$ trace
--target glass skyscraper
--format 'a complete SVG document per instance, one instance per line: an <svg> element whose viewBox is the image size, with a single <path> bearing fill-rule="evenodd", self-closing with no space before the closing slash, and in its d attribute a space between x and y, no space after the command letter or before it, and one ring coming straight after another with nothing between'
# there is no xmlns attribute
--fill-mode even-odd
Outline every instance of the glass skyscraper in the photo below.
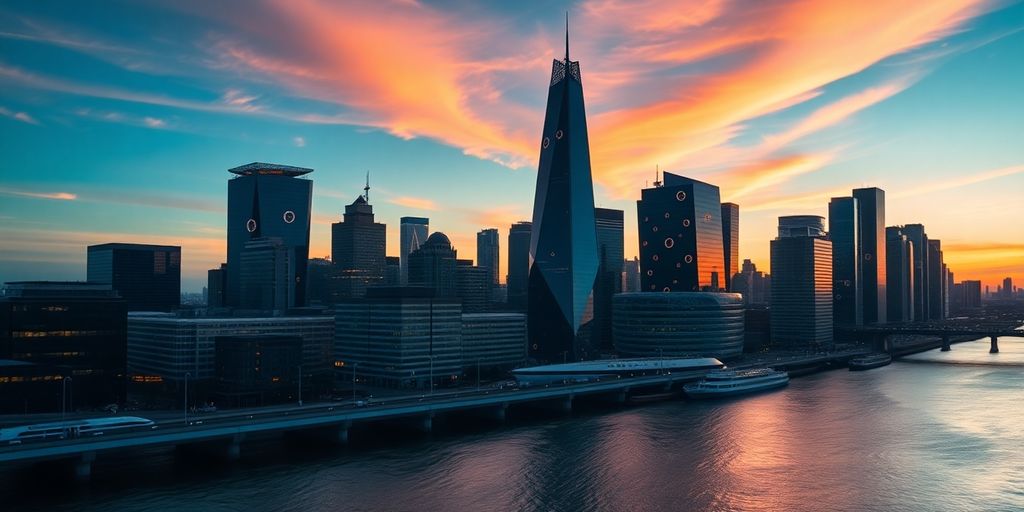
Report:
<svg viewBox="0 0 1024 512"><path fill-rule="evenodd" d="M351 204L346 206L342 222L332 224L332 257L336 273L335 278L339 298L357 298L365 296L366 289L371 286L379 286L384 284L386 261L386 224L374 222L373 206L369 204L366 196L360 195Z"/></svg>
<svg viewBox="0 0 1024 512"><path fill-rule="evenodd" d="M595 214L599 255L599 269L594 294L594 344L602 350L610 350L614 349L612 335L612 296L622 291L622 270L624 258L624 223L622 210L595 208Z"/></svg>
<svg viewBox="0 0 1024 512"><path fill-rule="evenodd" d="M779 217L779 237L770 242L771 260L771 335L773 342L784 345L805 347L829 344L833 341L832 256L832 244L826 237L824 231L824 220L821 216L804 216Z"/></svg>
<svg viewBox="0 0 1024 512"><path fill-rule="evenodd" d="M861 276L863 287L862 298L863 320L865 324L886 323L887 311L886 275L885 220L885 194L882 189L872 188L853 189L853 197L857 199L858 215L860 233L861 269Z"/></svg>
<svg viewBox="0 0 1024 512"><path fill-rule="evenodd" d="M304 178L312 169L256 162L228 170L236 176L229 180L228 187L227 236L227 275L225 301L227 306L240 306L241 276L241 257L245 244L254 238L267 237L279 238L294 256L295 278L288 286L293 289L294 306L305 306L305 286L308 254L312 192L312 181Z"/></svg>
<svg viewBox="0 0 1024 512"><path fill-rule="evenodd" d="M530 264L530 246L532 234L532 223L527 221L521 221L510 226L508 238L508 274L506 279L507 289L507 302L511 308L522 311L526 309Z"/></svg>
<svg viewBox="0 0 1024 512"><path fill-rule="evenodd" d="M598 356L590 334L593 311L593 292L599 264L588 136L579 62L569 60L567 32L565 60L554 60L548 95L544 126L540 142L539 164L533 214L533 227L530 253L533 260L529 278L528 319L530 357L542 362L577 361Z"/></svg>
<svg viewBox="0 0 1024 512"><path fill-rule="evenodd" d="M863 325L863 289L861 269L859 215L857 198L851 197L833 197L829 204L829 236L832 242L832 248L834 319L837 325L854 326Z"/></svg>
<svg viewBox="0 0 1024 512"><path fill-rule="evenodd" d="M913 302L914 306L913 317L915 321L924 321L928 319L929 305L929 291L928 287L929 273L929 248L928 237L922 224L909 224L901 227L902 232L907 236L908 240L913 246L913 282L914 298Z"/></svg>
<svg viewBox="0 0 1024 512"><path fill-rule="evenodd" d="M400 254L401 284L405 286L408 282L408 274L409 268L408 261L408 256L425 242L429 233L429 219L422 217L400 217Z"/></svg>
<svg viewBox="0 0 1024 512"><path fill-rule="evenodd" d="M490 281L494 285L500 284L499 273L500 255L498 231L499 230L492 228L482 230L477 233L477 266L487 268Z"/></svg>
<svg viewBox="0 0 1024 512"><path fill-rule="evenodd" d="M87 282L109 284L125 300L129 311L170 311L180 306L181 256L181 246L168 246L122 243L101 244L87 247Z"/></svg>
<svg viewBox="0 0 1024 512"><path fill-rule="evenodd" d="M914 320L914 248L913 244L898 226L891 226L886 228L887 272L887 322L910 322Z"/></svg>
<svg viewBox="0 0 1024 512"><path fill-rule="evenodd" d="M732 291L732 277L739 272L739 205L732 203L721 203L721 215L722 231L724 254L724 272L725 282L724 288L729 291Z"/></svg>

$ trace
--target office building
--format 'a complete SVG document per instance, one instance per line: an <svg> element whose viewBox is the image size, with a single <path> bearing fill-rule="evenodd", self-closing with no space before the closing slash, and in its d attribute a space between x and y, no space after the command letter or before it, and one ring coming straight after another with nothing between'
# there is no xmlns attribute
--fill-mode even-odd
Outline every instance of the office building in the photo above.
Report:
<svg viewBox="0 0 1024 512"><path fill-rule="evenodd" d="M226 264L222 263L219 268L207 270L208 283L207 281L207 306L210 308L222 308L226 306L225 297L227 282L227 271Z"/></svg>
<svg viewBox="0 0 1024 512"><path fill-rule="evenodd" d="M853 189L853 197L857 199L858 216L860 235L861 270L863 320L865 324L886 323L887 319L886 266L885 229L885 194L882 189L872 188Z"/></svg>
<svg viewBox="0 0 1024 512"><path fill-rule="evenodd" d="M914 248L912 243L899 227L886 227L887 269L887 321L891 323L896 322L914 322L914 259L913 254Z"/></svg>
<svg viewBox="0 0 1024 512"><path fill-rule="evenodd" d="M913 317L915 321L926 321L930 315L929 298L930 300L929 279L930 245L923 224L909 224L901 227L901 232L906 235L908 240L913 247L913 257L914 273L913 277L914 287L914 312Z"/></svg>
<svg viewBox="0 0 1024 512"><path fill-rule="evenodd" d="M510 226L508 238L508 272L506 280L507 288L507 301L511 309L525 312L527 302L530 264L530 246L532 234L532 223L527 221L520 221Z"/></svg>
<svg viewBox="0 0 1024 512"><path fill-rule="evenodd" d="M967 308L977 308L981 307L981 280L966 280L961 283L963 289L961 303L962 307Z"/></svg>
<svg viewBox="0 0 1024 512"><path fill-rule="evenodd" d="M722 239L721 206L718 187L670 173L664 173L663 182L656 182L654 187L641 190L641 198L637 203L640 247L641 287L643 291L719 291L725 284L724 248Z"/></svg>
<svg viewBox="0 0 1024 512"><path fill-rule="evenodd" d="M219 336L215 337L215 386L217 403L233 407L254 407L299 400L299 393L303 338L297 335L283 335L265 334L258 335Z"/></svg>
<svg viewBox="0 0 1024 512"><path fill-rule="evenodd" d="M305 306L305 286L308 254L312 191L312 181L303 177L314 171L312 169L256 162L228 170L235 175L228 183L227 242L227 271L225 305L231 307L239 307L241 303L241 255L247 242L255 238L279 238L292 258L296 274L286 295L294 298L294 304L299 307Z"/></svg>
<svg viewBox="0 0 1024 512"><path fill-rule="evenodd" d="M481 230L477 234L477 266L488 269L490 282L494 285L500 284L499 273L500 255L498 234L498 230L494 228Z"/></svg>
<svg viewBox="0 0 1024 512"><path fill-rule="evenodd" d="M753 305L764 306L770 305L771 294L771 290L770 286L771 280L770 276L758 270L755 264L749 259L744 259L740 272L733 276L733 291L742 295L744 305L749 306Z"/></svg>
<svg viewBox="0 0 1024 512"><path fill-rule="evenodd" d="M724 253L724 262L725 290L732 291L731 284L732 276L738 273L739 263L739 205L732 203L721 203L721 210L722 234Z"/></svg>
<svg viewBox="0 0 1024 512"><path fill-rule="evenodd" d="M481 374L493 374L525 365L527 358L527 330L526 315L518 313L485 313L471 314L463 313L462 318L462 360L466 373L475 375L478 367Z"/></svg>
<svg viewBox="0 0 1024 512"><path fill-rule="evenodd" d="M170 246L118 243L101 244L87 247L87 282L109 284L126 302L129 311L170 311L179 307L181 298L181 246Z"/></svg>
<svg viewBox="0 0 1024 512"><path fill-rule="evenodd" d="M588 136L579 62L569 60L567 35L565 60L554 60L542 135L534 204L528 296L528 325L531 357L539 362L569 360L576 361L597 357L598 352L590 334L593 311L593 292L599 265Z"/></svg>
<svg viewBox="0 0 1024 512"><path fill-rule="evenodd" d="M368 203L368 184L365 194L358 196L352 204L346 206L342 222L332 224L332 257L335 267L339 298L358 298L364 296L368 287L384 285L386 258L386 224L374 222L373 206Z"/></svg>
<svg viewBox="0 0 1024 512"><path fill-rule="evenodd" d="M622 292L637 292L641 291L640 265L638 257L634 257L632 260L626 259L623 264L623 278Z"/></svg>
<svg viewBox="0 0 1024 512"><path fill-rule="evenodd" d="M1011 277L1005 277L1002 283L1002 296L1005 298L1012 298L1014 291L1014 286Z"/></svg>
<svg viewBox="0 0 1024 512"><path fill-rule="evenodd" d="M73 401L73 378L65 382L64 378L71 377L71 371L67 367L33 363L8 359L0 359L0 414L52 413L62 410L61 402ZM70 397L67 393L69 386L72 392Z"/></svg>
<svg viewBox="0 0 1024 512"><path fill-rule="evenodd" d="M9 364L8 372L27 373L42 379L35 382L47 389L54 389L47 382L60 375L71 376L65 392L70 395L68 409L101 407L114 403L124 403L126 395L126 327L127 304L109 285L79 282L8 282L0 299L0 359L30 363L34 368ZM36 409L35 404L22 404L4 403L14 413ZM34 394L42 388L34 388L27 392Z"/></svg>
<svg viewBox="0 0 1024 512"><path fill-rule="evenodd" d="M816 216L790 216L779 218L779 237L770 242L772 276L771 281L771 301L770 318L773 343L778 345L804 347L815 347L831 344L833 340L832 257L832 245L824 233L824 218Z"/></svg>
<svg viewBox="0 0 1024 512"><path fill-rule="evenodd" d="M458 385L463 371L462 348L462 314L460 301L454 298L435 298L432 289L412 287L398 288L381 287L370 289L365 300L344 300L336 305L335 354L339 381L347 381L351 378L377 386L426 389L432 387Z"/></svg>
<svg viewBox="0 0 1024 512"><path fill-rule="evenodd" d="M385 260L385 267L384 286L401 286L401 270L400 257L391 256L387 256Z"/></svg>
<svg viewBox="0 0 1024 512"><path fill-rule="evenodd" d="M833 197L829 204L829 237L832 243L833 289L833 305L834 323L843 326L863 326L863 292L859 221L860 217L857 198L851 197Z"/></svg>
<svg viewBox="0 0 1024 512"><path fill-rule="evenodd" d="M736 356L742 353L744 342L744 309L742 297L736 293L686 292L664 293L639 292L618 294L613 298L614 345L617 352L624 357L683 357L690 356L727 357Z"/></svg>
<svg viewBox="0 0 1024 512"><path fill-rule="evenodd" d="M594 297L593 344L600 349L609 351L613 349L612 332L612 296L622 291L622 263L624 259L624 233L623 210L595 208L595 216L599 257L598 273L594 289Z"/></svg>
<svg viewBox="0 0 1024 512"><path fill-rule="evenodd" d="M436 232L429 236L419 248L409 255L409 280L410 286L434 289L435 298L453 298L457 296L457 284L456 269L457 251L452 246L449 239L444 233Z"/></svg>
<svg viewBox="0 0 1024 512"><path fill-rule="evenodd" d="M400 245L399 252L401 271L401 283L403 286L408 284L408 256L420 246L427 239L429 232L429 219L422 217L400 217Z"/></svg>
<svg viewBox="0 0 1024 512"><path fill-rule="evenodd" d="M928 291L929 295L928 302L929 307L928 310L927 320L940 320L944 319L945 302L944 298L945 294L944 286L945 276L943 257L941 246L941 240L933 239L928 239L928 255L929 259L928 266Z"/></svg>
<svg viewBox="0 0 1024 512"><path fill-rule="evenodd" d="M472 260L456 259L456 273L455 277L456 285L455 296L461 300L464 313L483 313L489 309L493 286L489 267L474 266Z"/></svg>
<svg viewBox="0 0 1024 512"><path fill-rule="evenodd" d="M298 306L295 295L296 289L293 285L299 274L296 264L298 259L293 249L285 244L282 239L274 237L256 237L246 242L238 259L240 287L241 294L236 307L243 309L270 311L281 311Z"/></svg>
<svg viewBox="0 0 1024 512"><path fill-rule="evenodd" d="M336 293L334 278L334 263L328 258L309 258L307 266L307 305L312 306L328 306L336 300Z"/></svg>

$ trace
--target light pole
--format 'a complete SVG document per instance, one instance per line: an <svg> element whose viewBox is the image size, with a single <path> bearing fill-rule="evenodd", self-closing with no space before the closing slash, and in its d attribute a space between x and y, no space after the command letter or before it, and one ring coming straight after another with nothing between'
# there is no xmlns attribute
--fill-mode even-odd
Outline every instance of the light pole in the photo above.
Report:
<svg viewBox="0 0 1024 512"><path fill-rule="evenodd" d="M298 406L303 406L302 395L302 365L298 365Z"/></svg>
<svg viewBox="0 0 1024 512"><path fill-rule="evenodd" d="M61 415L62 431L62 436L66 436L66 429L67 429L65 420L67 400L66 401L67 387L68 382L73 380L70 376L66 376L62 381L62 411Z"/></svg>
<svg viewBox="0 0 1024 512"><path fill-rule="evenodd" d="M184 376L184 423L187 428L188 425L188 381L191 376L191 372L186 372Z"/></svg>

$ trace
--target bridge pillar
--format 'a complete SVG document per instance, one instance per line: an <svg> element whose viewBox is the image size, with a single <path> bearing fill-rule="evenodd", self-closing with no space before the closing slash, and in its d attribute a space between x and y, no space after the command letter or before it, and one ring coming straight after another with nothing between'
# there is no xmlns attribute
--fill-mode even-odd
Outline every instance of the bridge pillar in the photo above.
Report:
<svg viewBox="0 0 1024 512"><path fill-rule="evenodd" d="M83 482L87 482L91 477L91 472L92 464L95 460L96 456L95 452L84 452L74 462L74 476L76 481Z"/></svg>
<svg viewBox="0 0 1024 512"><path fill-rule="evenodd" d="M990 350L989 352L993 354L998 353L999 353L998 343L997 339L998 340L997 336L991 336L990 339L991 341Z"/></svg>
<svg viewBox="0 0 1024 512"><path fill-rule="evenodd" d="M950 343L948 335L944 335L942 336L941 347L940 351L945 352L950 351L951 349Z"/></svg>

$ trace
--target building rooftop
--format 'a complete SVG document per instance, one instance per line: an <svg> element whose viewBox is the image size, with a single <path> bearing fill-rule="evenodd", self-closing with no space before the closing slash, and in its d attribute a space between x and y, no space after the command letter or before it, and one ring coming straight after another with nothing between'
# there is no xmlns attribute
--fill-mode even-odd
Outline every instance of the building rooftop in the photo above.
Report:
<svg viewBox="0 0 1024 512"><path fill-rule="evenodd" d="M118 294L113 290L111 284L79 281L16 281L4 283L2 297L41 298L66 297L119 298Z"/></svg>
<svg viewBox="0 0 1024 512"><path fill-rule="evenodd" d="M103 244L91 245L86 249L90 251L97 250L146 250L169 251L180 251L182 247L178 246L158 245L129 243L107 243Z"/></svg>
<svg viewBox="0 0 1024 512"><path fill-rule="evenodd" d="M277 164L258 162L254 162L249 164L244 165L227 170L234 174L242 176L261 175L282 175L292 177L296 177L311 173L314 169Z"/></svg>

